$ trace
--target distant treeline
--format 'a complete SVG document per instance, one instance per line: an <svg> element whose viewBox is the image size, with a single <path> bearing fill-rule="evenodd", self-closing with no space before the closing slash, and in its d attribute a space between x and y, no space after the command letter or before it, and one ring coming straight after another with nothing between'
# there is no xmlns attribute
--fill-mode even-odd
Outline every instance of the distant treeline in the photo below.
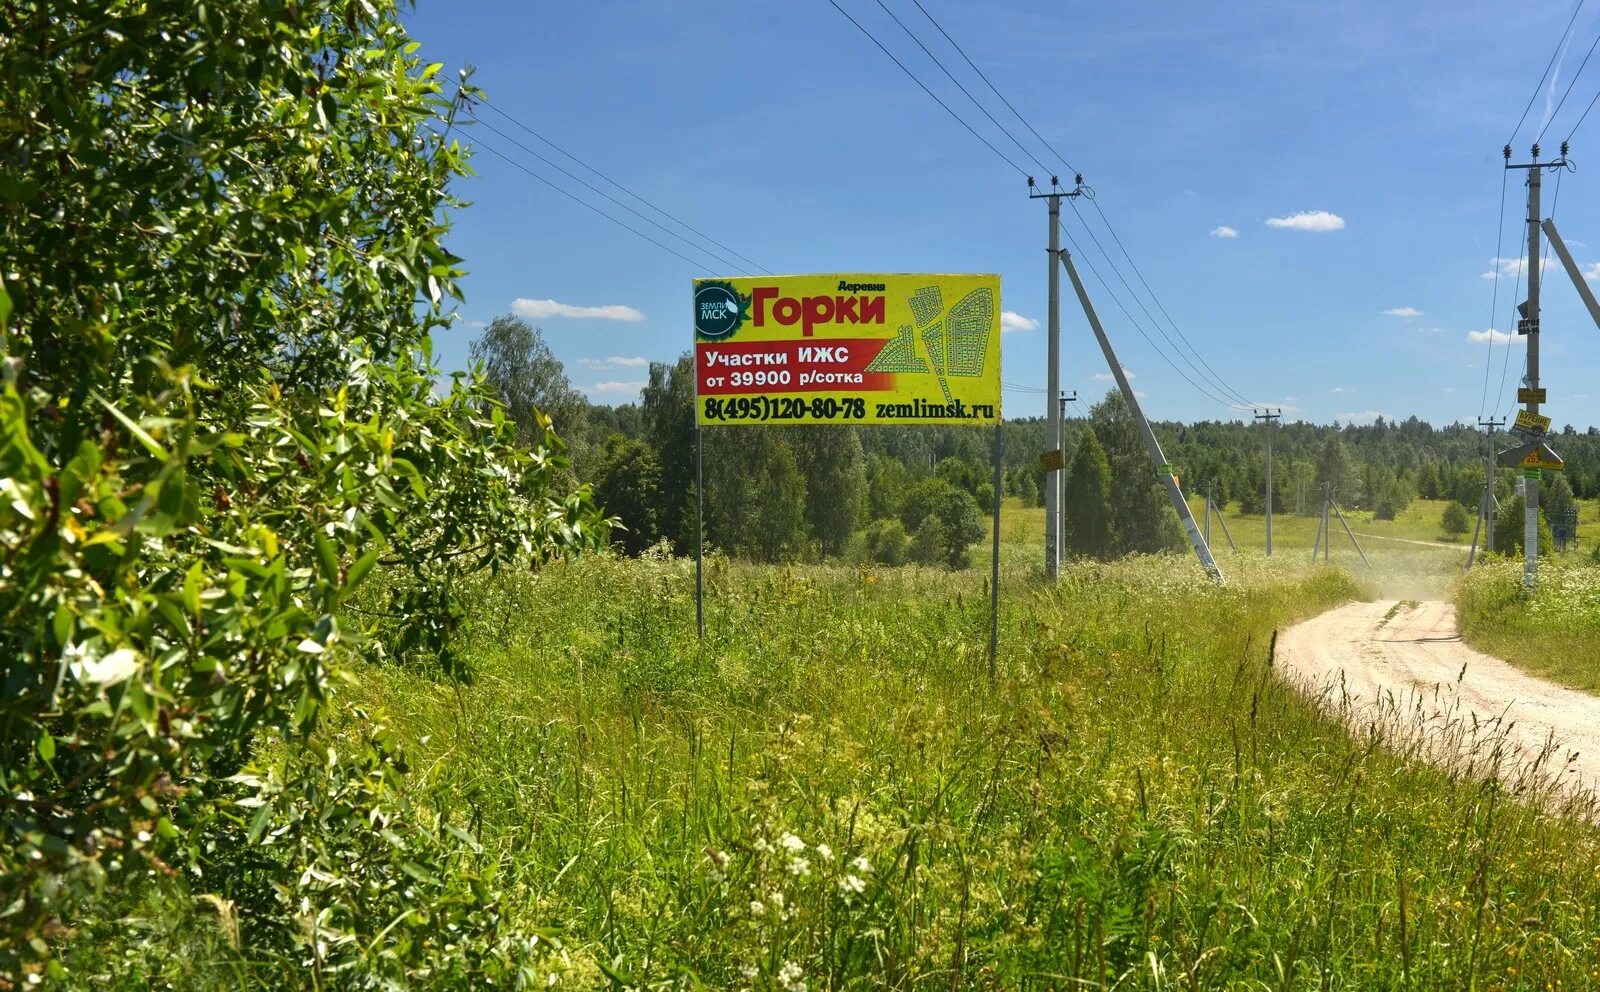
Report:
<svg viewBox="0 0 1600 992"><path fill-rule="evenodd" d="M739 427L708 428L704 435L705 525L708 544L734 555L768 561L836 557L881 561L965 564L969 547L983 536L993 497L992 434L988 429L953 427ZM1393 422L1380 417L1369 425L1282 422L1271 428L1252 421L1156 422L1153 427L1187 493L1205 494L1251 515L1266 511L1266 431L1273 430L1275 512L1316 514L1323 484L1332 486L1341 505L1391 518L1417 498L1455 500L1474 513L1481 501L1488 444L1481 430L1459 423L1437 428L1415 417ZM616 539L631 554L664 542L679 554L692 550L694 534L693 362L687 352L673 364L652 363L638 402L612 406L590 404L571 384L536 330L517 317L498 318L473 350L516 418L537 434L532 409L546 410L572 446L573 469L626 528ZM1180 547L1184 537L1121 395L1113 392L1065 424L1064 538L1068 552L1099 557ZM1037 461L1047 444L1043 417L1007 420L1002 437L1002 494L1037 507L1045 480ZM1567 462L1564 477L1546 472L1554 501L1600 497L1600 430L1565 427L1549 441ZM1509 499L1517 472L1497 470L1497 492Z"/></svg>

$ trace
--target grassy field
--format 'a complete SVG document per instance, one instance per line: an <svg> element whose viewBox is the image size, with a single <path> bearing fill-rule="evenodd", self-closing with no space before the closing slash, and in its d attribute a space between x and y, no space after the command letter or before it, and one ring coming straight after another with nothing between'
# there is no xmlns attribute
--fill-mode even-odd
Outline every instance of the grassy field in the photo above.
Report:
<svg viewBox="0 0 1600 992"><path fill-rule="evenodd" d="M467 685L393 668L369 668L353 696L391 725L412 756L416 790L482 841L486 865L518 893L513 910L548 934L541 970L555 987L820 989L851 988L1579 989L1600 983L1600 835L1574 818L1539 812L1488 780L1406 764L1363 735L1350 736L1272 674L1268 649L1274 628L1367 593L1341 570L1248 554L1232 561L1228 588L1211 587L1183 557L1069 567L1059 589L1040 588L1021 567L1006 571L999 681L987 679L985 575L912 569L759 568L711 562L705 644L696 644L690 563L598 561L484 581L466 643L476 677Z"/></svg>
<svg viewBox="0 0 1600 992"><path fill-rule="evenodd" d="M1362 549L1359 553L1335 518L1331 520L1334 536L1331 554L1332 563L1351 570L1387 598L1447 598L1467 559L1466 546L1447 540L1438 527L1445 502L1418 500L1393 521L1375 521L1369 512L1348 510L1344 514ZM1042 559L1044 516L1043 508L1023 508L1010 499L1002 511L1002 561L1019 566L1033 566ZM1274 515L1274 554L1288 561L1309 562L1316 539L1319 519L1282 513ZM1243 559L1265 551L1265 516L1240 514L1232 503L1222 518ZM1225 575L1236 559L1220 522L1213 516L1210 544ZM1197 524L1204 520L1204 499L1189 499ZM1592 529L1600 534L1600 516Z"/></svg>
<svg viewBox="0 0 1600 992"><path fill-rule="evenodd" d="M1498 559L1472 571L1462 580L1456 596L1458 615L1464 639L1481 650L1508 660L1535 674L1586 691L1600 693L1600 569L1586 558L1570 555L1541 564L1538 587L1531 595L1522 589L1522 561Z"/></svg>

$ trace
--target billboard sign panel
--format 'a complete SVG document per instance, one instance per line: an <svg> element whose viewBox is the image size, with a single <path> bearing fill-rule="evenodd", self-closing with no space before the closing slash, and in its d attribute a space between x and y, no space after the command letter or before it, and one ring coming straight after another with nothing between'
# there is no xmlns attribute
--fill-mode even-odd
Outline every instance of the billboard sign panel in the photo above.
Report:
<svg viewBox="0 0 1600 992"><path fill-rule="evenodd" d="M743 424L997 424L1000 420L1000 277L996 275L899 274L828 274L695 280L694 291L697 423L704 426Z"/></svg>

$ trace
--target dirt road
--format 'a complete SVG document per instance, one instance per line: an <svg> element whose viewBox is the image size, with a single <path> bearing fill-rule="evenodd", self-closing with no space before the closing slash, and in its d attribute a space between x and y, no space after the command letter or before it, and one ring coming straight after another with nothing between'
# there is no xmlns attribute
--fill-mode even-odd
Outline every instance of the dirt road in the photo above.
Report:
<svg viewBox="0 0 1600 992"><path fill-rule="evenodd" d="M1288 677L1359 727L1381 726L1395 745L1434 760L1480 772L1493 766L1505 780L1521 788L1550 783L1570 795L1600 789L1600 698L1545 682L1461 643L1450 603L1384 600L1343 606L1283 632L1277 644L1277 665Z"/></svg>

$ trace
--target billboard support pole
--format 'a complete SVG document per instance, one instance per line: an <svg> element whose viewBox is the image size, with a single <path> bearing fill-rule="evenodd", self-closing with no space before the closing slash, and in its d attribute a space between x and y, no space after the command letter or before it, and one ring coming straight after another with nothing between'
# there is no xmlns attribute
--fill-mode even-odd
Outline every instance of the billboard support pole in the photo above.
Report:
<svg viewBox="0 0 1600 992"><path fill-rule="evenodd" d="M1210 578L1219 584L1225 584L1224 577L1186 502L1177 479L1174 475L1132 389L1095 311L1068 251L1064 249L1058 254L1062 265L1066 268L1083 310L1124 399L1142 434L1150 456L1162 478L1173 506L1177 513L1197 557Z"/></svg>
<svg viewBox="0 0 1600 992"><path fill-rule="evenodd" d="M697 424L695 430L695 480L696 502L696 610L698 638L703 641L705 632L703 588L703 449L702 428Z"/></svg>
<svg viewBox="0 0 1600 992"><path fill-rule="evenodd" d="M1002 421L997 420L994 429L993 458L993 528L990 591L991 607L989 650L989 674L991 682L995 681L997 674L999 557L1002 492Z"/></svg>

